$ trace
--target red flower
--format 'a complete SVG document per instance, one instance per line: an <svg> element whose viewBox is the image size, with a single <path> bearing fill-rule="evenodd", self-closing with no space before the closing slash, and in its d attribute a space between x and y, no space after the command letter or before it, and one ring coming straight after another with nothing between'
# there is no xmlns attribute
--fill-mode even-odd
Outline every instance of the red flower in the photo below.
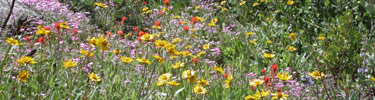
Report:
<svg viewBox="0 0 375 100"><path fill-rule="evenodd" d="M273 64L271 68L273 73L274 72L278 69L278 66L275 64Z"/></svg>
<svg viewBox="0 0 375 100"><path fill-rule="evenodd" d="M170 0L169 2L169 0L164 0L163 4L164 2L164 4L169 5Z"/></svg>
<svg viewBox="0 0 375 100"><path fill-rule="evenodd" d="M75 27L73 30L73 35L76 35L78 31Z"/></svg>
<svg viewBox="0 0 375 100"><path fill-rule="evenodd" d="M267 84L269 81L269 77L267 76L265 76L264 79L265 84Z"/></svg>
<svg viewBox="0 0 375 100"><path fill-rule="evenodd" d="M45 38L43 37L41 37L37 40L35 41L38 42L42 44L43 42L44 44Z"/></svg>
<svg viewBox="0 0 375 100"><path fill-rule="evenodd" d="M193 58L192 61L192 63L196 63L198 60L198 58Z"/></svg>
<svg viewBox="0 0 375 100"><path fill-rule="evenodd" d="M140 37L146 34L147 34L147 33L143 31L139 31L138 36L140 36Z"/></svg>
<svg viewBox="0 0 375 100"><path fill-rule="evenodd" d="M269 83L269 86L272 87L273 87L272 83Z"/></svg>
<svg viewBox="0 0 375 100"><path fill-rule="evenodd" d="M124 21L127 19L125 16L124 17L123 16L121 20Z"/></svg>
<svg viewBox="0 0 375 100"><path fill-rule="evenodd" d="M154 26L160 26L160 24L161 26L160 21L155 21Z"/></svg>
<svg viewBox="0 0 375 100"><path fill-rule="evenodd" d="M118 30L117 33L119 36L123 36L123 34L124 34L122 30Z"/></svg>
<svg viewBox="0 0 375 100"><path fill-rule="evenodd" d="M280 89L278 89L278 92L282 92L282 90Z"/></svg>
<svg viewBox="0 0 375 100"><path fill-rule="evenodd" d="M224 76L226 79L228 77L228 73L225 73Z"/></svg>
<svg viewBox="0 0 375 100"><path fill-rule="evenodd" d="M31 36L27 35L26 34L25 39L27 42L30 42L30 37Z"/></svg>
<svg viewBox="0 0 375 100"><path fill-rule="evenodd" d="M133 30L134 31L138 31L138 27L134 27Z"/></svg>
<svg viewBox="0 0 375 100"><path fill-rule="evenodd" d="M51 29L48 25L47 27L46 25L45 30L51 30Z"/></svg>
<svg viewBox="0 0 375 100"><path fill-rule="evenodd" d="M158 14L161 15L163 14L163 11L159 10L161 11L158 11Z"/></svg>
<svg viewBox="0 0 375 100"><path fill-rule="evenodd" d="M264 74L265 74L266 70L264 69L263 68L261 72Z"/></svg>
<svg viewBox="0 0 375 100"><path fill-rule="evenodd" d="M182 21L178 21L179 24L182 24Z"/></svg>
<svg viewBox="0 0 375 100"><path fill-rule="evenodd" d="M188 32L189 28L188 26L184 26L183 28L186 32L187 30Z"/></svg>
<svg viewBox="0 0 375 100"><path fill-rule="evenodd" d="M191 20L192 25L193 24L197 23L197 18L196 17L192 17Z"/></svg>
<svg viewBox="0 0 375 100"><path fill-rule="evenodd" d="M144 0L143 5L147 5L147 2L145 1Z"/></svg>
<svg viewBox="0 0 375 100"><path fill-rule="evenodd" d="M60 23L55 23L55 29L58 30L60 29Z"/></svg>
<svg viewBox="0 0 375 100"><path fill-rule="evenodd" d="M106 33L107 37L111 37L109 36L112 35L112 33L108 31L108 32Z"/></svg>

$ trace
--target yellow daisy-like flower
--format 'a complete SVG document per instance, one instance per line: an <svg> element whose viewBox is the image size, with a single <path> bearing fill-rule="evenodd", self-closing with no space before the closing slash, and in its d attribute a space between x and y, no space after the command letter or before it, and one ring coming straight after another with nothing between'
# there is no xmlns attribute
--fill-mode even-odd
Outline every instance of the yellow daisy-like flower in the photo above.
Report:
<svg viewBox="0 0 375 100"><path fill-rule="evenodd" d="M184 57L191 56L193 54L189 51L182 51L184 52L180 52L178 53Z"/></svg>
<svg viewBox="0 0 375 100"><path fill-rule="evenodd" d="M233 79L232 75L229 75L225 81L225 86L224 84L225 88L229 88L232 80L233 80Z"/></svg>
<svg viewBox="0 0 375 100"><path fill-rule="evenodd" d="M224 70L220 67L214 66L213 69L218 72L219 72L224 75Z"/></svg>
<svg viewBox="0 0 375 100"><path fill-rule="evenodd" d="M187 49L188 49L192 47L192 45L189 45L184 48Z"/></svg>
<svg viewBox="0 0 375 100"><path fill-rule="evenodd" d="M261 92L258 91L253 95L258 98L262 98L267 97L270 93L270 91L266 91L262 90Z"/></svg>
<svg viewBox="0 0 375 100"><path fill-rule="evenodd" d="M210 44L205 44L202 48L205 50L209 49L210 48Z"/></svg>
<svg viewBox="0 0 375 100"><path fill-rule="evenodd" d="M68 24L64 21L62 21L59 25L61 28L66 29L70 28L70 27L66 25Z"/></svg>
<svg viewBox="0 0 375 100"><path fill-rule="evenodd" d="M23 83L27 81L27 77L28 78L30 74L29 75L28 71L23 70L22 72L17 75L17 79L21 82L23 82Z"/></svg>
<svg viewBox="0 0 375 100"><path fill-rule="evenodd" d="M250 81L249 85L252 86L256 87L257 86L263 84L265 82L263 80L255 79L251 81Z"/></svg>
<svg viewBox="0 0 375 100"><path fill-rule="evenodd" d="M273 42L270 40L267 41L268 44L272 44Z"/></svg>
<svg viewBox="0 0 375 100"><path fill-rule="evenodd" d="M164 59L161 57L155 54L156 55L153 55L154 58L158 60L158 62L163 63L164 63Z"/></svg>
<svg viewBox="0 0 375 100"><path fill-rule="evenodd" d="M100 77L94 74L94 72L93 72L89 74L88 75L89 80L99 82L101 81Z"/></svg>
<svg viewBox="0 0 375 100"><path fill-rule="evenodd" d="M270 53L263 53L263 56L266 58L272 59L275 55Z"/></svg>
<svg viewBox="0 0 375 100"><path fill-rule="evenodd" d="M46 30L42 25L38 25L38 30L37 28L36 34L41 35L47 35L52 32L50 30Z"/></svg>
<svg viewBox="0 0 375 100"><path fill-rule="evenodd" d="M97 45L97 41L99 40L94 37L90 38L90 36L87 40L90 46L91 45L93 47Z"/></svg>
<svg viewBox="0 0 375 100"><path fill-rule="evenodd" d="M197 85L193 88L194 93L200 95L198 94L203 94L207 93L207 91L203 86Z"/></svg>
<svg viewBox="0 0 375 100"><path fill-rule="evenodd" d="M310 74L308 75L316 79L320 79L320 78L324 77L324 73L318 71L315 71L307 73Z"/></svg>
<svg viewBox="0 0 375 100"><path fill-rule="evenodd" d="M15 46L17 45L21 45L23 44L19 43L19 41L12 38L7 38L6 41L8 44L15 45Z"/></svg>
<svg viewBox="0 0 375 100"><path fill-rule="evenodd" d="M247 32L246 35L253 35L255 33L253 32Z"/></svg>
<svg viewBox="0 0 375 100"><path fill-rule="evenodd" d="M99 37L96 42L98 42L96 44L100 46L102 51L109 50L108 46L112 45L111 44L107 42L104 35L100 36Z"/></svg>
<svg viewBox="0 0 375 100"><path fill-rule="evenodd" d="M21 58L16 60L17 63L21 65L24 65L25 63L30 64L35 64L36 63L32 57L26 56L22 56Z"/></svg>
<svg viewBox="0 0 375 100"><path fill-rule="evenodd" d="M162 48L167 47L165 46L169 43L167 41L163 40L156 40L155 43L156 48L157 47L161 47Z"/></svg>
<svg viewBox="0 0 375 100"><path fill-rule="evenodd" d="M174 38L172 41L172 43L175 43L183 41L179 38Z"/></svg>
<svg viewBox="0 0 375 100"><path fill-rule="evenodd" d="M289 46L288 50L291 52L296 51L294 50L298 50L294 47L292 46Z"/></svg>
<svg viewBox="0 0 375 100"><path fill-rule="evenodd" d="M278 73L277 76L279 79L284 81L292 79L292 75L288 75L287 73Z"/></svg>
<svg viewBox="0 0 375 100"><path fill-rule="evenodd" d="M144 7L143 9L142 7L142 11L146 11L150 9L148 7Z"/></svg>
<svg viewBox="0 0 375 100"><path fill-rule="evenodd" d="M71 58L70 60L66 60L63 62L63 66L66 68L74 67L77 66L78 62L74 61L73 62Z"/></svg>
<svg viewBox="0 0 375 100"><path fill-rule="evenodd" d="M257 45L257 43L255 41L251 40L248 41L252 44Z"/></svg>
<svg viewBox="0 0 375 100"><path fill-rule="evenodd" d="M197 82L198 85L205 86L209 86L210 85L208 81L207 81L203 78Z"/></svg>
<svg viewBox="0 0 375 100"><path fill-rule="evenodd" d="M130 57L126 57L120 56L120 60L125 63L129 63L133 62L133 59Z"/></svg>
<svg viewBox="0 0 375 100"><path fill-rule="evenodd" d="M245 100L257 100L259 99L253 96L249 95L245 97Z"/></svg>
<svg viewBox="0 0 375 100"><path fill-rule="evenodd" d="M180 16L173 16L173 19L180 19L182 17Z"/></svg>
<svg viewBox="0 0 375 100"><path fill-rule="evenodd" d="M204 21L206 20L198 16L194 16L200 21Z"/></svg>
<svg viewBox="0 0 375 100"><path fill-rule="evenodd" d="M255 2L254 4L253 2L253 7L255 7L261 4L257 3L259 2Z"/></svg>
<svg viewBox="0 0 375 100"><path fill-rule="evenodd" d="M188 83L194 83L196 80L195 71L191 70L187 70L182 73L182 78L187 79L188 79Z"/></svg>
<svg viewBox="0 0 375 100"><path fill-rule="evenodd" d="M86 50L80 49L80 53L86 57L93 57L94 53L93 53L88 50Z"/></svg>
<svg viewBox="0 0 375 100"><path fill-rule="evenodd" d="M121 50L113 50L114 55L115 54L117 54L121 53Z"/></svg>
<svg viewBox="0 0 375 100"><path fill-rule="evenodd" d="M285 93L278 92L276 93L274 93L270 94L274 96L271 98L272 100L277 99L283 100L287 100L287 99L289 95L283 94Z"/></svg>
<svg viewBox="0 0 375 100"><path fill-rule="evenodd" d="M293 5L294 4L294 0L288 0L287 3L289 5Z"/></svg>
<svg viewBox="0 0 375 100"><path fill-rule="evenodd" d="M197 10L201 7L199 6L194 7L195 10Z"/></svg>
<svg viewBox="0 0 375 100"><path fill-rule="evenodd" d="M181 62L176 62L175 64L171 66L172 68L177 69L183 67L184 67L185 63Z"/></svg>
<svg viewBox="0 0 375 100"><path fill-rule="evenodd" d="M160 75L158 79L158 81L156 85L159 86L161 86L167 83L172 75L171 73L167 73Z"/></svg>
<svg viewBox="0 0 375 100"><path fill-rule="evenodd" d="M291 40L295 40L296 38L296 34L295 33L291 33L290 32L289 37Z"/></svg>
<svg viewBox="0 0 375 100"><path fill-rule="evenodd" d="M97 6L103 8L107 8L108 6L103 3L93 3Z"/></svg>
<svg viewBox="0 0 375 100"><path fill-rule="evenodd" d="M225 0L221 2L220 5L223 5L227 3L227 1Z"/></svg>
<svg viewBox="0 0 375 100"><path fill-rule="evenodd" d="M150 34L146 33L148 34L143 35L141 38L141 40L145 41L152 40L154 37L154 35Z"/></svg>
<svg viewBox="0 0 375 100"><path fill-rule="evenodd" d="M371 78L370 79L375 82L375 77L371 76Z"/></svg>
<svg viewBox="0 0 375 100"><path fill-rule="evenodd" d="M171 81L167 83L168 85L173 86L177 86L181 84L175 81Z"/></svg>
<svg viewBox="0 0 375 100"><path fill-rule="evenodd" d="M323 36L319 36L318 39L321 40L325 40L325 37Z"/></svg>
<svg viewBox="0 0 375 100"><path fill-rule="evenodd" d="M151 61L150 61L145 58L137 58L139 59L135 59L140 63L152 64L151 63Z"/></svg>
<svg viewBox="0 0 375 100"><path fill-rule="evenodd" d="M240 6L245 4L247 2L245 1L241 1L239 4Z"/></svg>

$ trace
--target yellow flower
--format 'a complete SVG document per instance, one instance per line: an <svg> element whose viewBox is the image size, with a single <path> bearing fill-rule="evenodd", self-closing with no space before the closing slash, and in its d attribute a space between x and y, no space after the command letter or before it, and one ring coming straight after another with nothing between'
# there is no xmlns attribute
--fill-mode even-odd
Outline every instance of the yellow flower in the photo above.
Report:
<svg viewBox="0 0 375 100"><path fill-rule="evenodd" d="M309 76L310 76L316 79L320 79L320 78L324 77L324 73L317 71L312 71L314 72L309 72Z"/></svg>
<svg viewBox="0 0 375 100"><path fill-rule="evenodd" d="M177 86L181 84L175 81L171 81L167 83L168 85L173 86Z"/></svg>
<svg viewBox="0 0 375 100"><path fill-rule="evenodd" d="M21 58L16 60L17 63L21 65L24 65L25 63L30 64L35 64L36 63L32 57L26 56L22 56Z"/></svg>
<svg viewBox="0 0 375 100"><path fill-rule="evenodd" d="M180 16L173 16L174 19L180 19L182 17Z"/></svg>
<svg viewBox="0 0 375 100"><path fill-rule="evenodd" d="M259 2L255 2L254 4L253 2L253 7L255 7L261 4L257 3Z"/></svg>
<svg viewBox="0 0 375 100"><path fill-rule="evenodd" d="M126 57L120 56L120 60L125 63L129 63L133 62L133 59L129 57Z"/></svg>
<svg viewBox="0 0 375 100"><path fill-rule="evenodd" d="M172 43L175 43L183 41L179 38L174 38L172 41Z"/></svg>
<svg viewBox="0 0 375 100"><path fill-rule="evenodd" d="M103 8L107 8L108 6L103 3L93 3L97 6Z"/></svg>
<svg viewBox="0 0 375 100"><path fill-rule="evenodd" d="M198 16L194 16L200 21L204 21L206 20Z"/></svg>
<svg viewBox="0 0 375 100"><path fill-rule="evenodd" d="M115 54L117 54L121 53L121 50L113 50L114 55Z"/></svg>
<svg viewBox="0 0 375 100"><path fill-rule="evenodd" d="M196 71L191 70L187 70L182 73L182 78L186 79L187 78L188 79L188 83L194 83L196 79L195 72Z"/></svg>
<svg viewBox="0 0 375 100"><path fill-rule="evenodd" d="M248 41L252 44L257 45L257 43L255 41L251 40Z"/></svg>
<svg viewBox="0 0 375 100"><path fill-rule="evenodd" d="M197 95L202 94L208 93L207 92L207 91L203 86L197 85L195 86L194 86L193 90L195 94L199 94Z"/></svg>
<svg viewBox="0 0 375 100"><path fill-rule="evenodd" d="M170 59L175 59L179 56L170 56Z"/></svg>
<svg viewBox="0 0 375 100"><path fill-rule="evenodd" d="M93 57L94 53L91 52L87 50L80 49L80 53L86 57Z"/></svg>
<svg viewBox="0 0 375 100"><path fill-rule="evenodd" d="M319 36L318 39L321 40L325 40L325 37L323 36Z"/></svg>
<svg viewBox="0 0 375 100"><path fill-rule="evenodd" d="M128 37L132 35L132 33L128 33L124 36L127 37Z"/></svg>
<svg viewBox="0 0 375 100"><path fill-rule="evenodd" d="M142 63L151 64L151 61L150 61L145 58L140 58L136 59L138 62Z"/></svg>
<svg viewBox="0 0 375 100"><path fill-rule="evenodd" d="M141 40L145 41L152 40L154 37L154 35L150 34L146 33L148 34L143 35L141 38Z"/></svg>
<svg viewBox="0 0 375 100"><path fill-rule="evenodd" d="M267 43L269 44L274 43L270 40L268 40Z"/></svg>
<svg viewBox="0 0 375 100"><path fill-rule="evenodd" d="M167 41L163 40L156 40L155 42L155 46L158 47L164 48L168 43Z"/></svg>
<svg viewBox="0 0 375 100"><path fill-rule="evenodd" d="M141 11L146 11L150 8L147 7L145 7L141 9L143 10Z"/></svg>
<svg viewBox="0 0 375 100"><path fill-rule="evenodd" d="M240 6L245 4L247 2L245 1L241 1L239 4Z"/></svg>
<svg viewBox="0 0 375 100"><path fill-rule="evenodd" d="M245 100L258 100L256 97L249 95L245 97Z"/></svg>
<svg viewBox="0 0 375 100"><path fill-rule="evenodd" d="M6 42L12 45L21 45L23 44L19 43L19 41L12 38L8 38L7 37Z"/></svg>
<svg viewBox="0 0 375 100"><path fill-rule="evenodd" d="M189 51L183 51L185 52L180 52L178 53L184 57L191 56L193 54Z"/></svg>
<svg viewBox="0 0 375 100"><path fill-rule="evenodd" d="M74 61L73 62L71 58L70 60L66 60L63 62L63 66L66 68L74 67L77 66L78 62Z"/></svg>
<svg viewBox="0 0 375 100"><path fill-rule="evenodd" d="M258 98L262 98L267 97L270 93L270 91L266 91L262 90L261 92L258 91L253 95Z"/></svg>
<svg viewBox="0 0 375 100"><path fill-rule="evenodd" d="M99 40L94 37L91 38L88 38L87 40L90 46L91 45L93 47L97 45L97 41Z"/></svg>
<svg viewBox="0 0 375 100"><path fill-rule="evenodd" d="M207 81L203 78L197 82L198 85L205 86L209 86L209 82Z"/></svg>
<svg viewBox="0 0 375 100"><path fill-rule="evenodd" d="M147 14L151 12L153 10L149 10L142 12L142 14Z"/></svg>
<svg viewBox="0 0 375 100"><path fill-rule="evenodd" d="M265 82L263 80L255 79L251 81L250 81L249 85L252 86L256 87L257 86L263 84Z"/></svg>
<svg viewBox="0 0 375 100"><path fill-rule="evenodd" d="M66 29L71 28L65 24L68 24L64 21L62 21L59 25L60 27Z"/></svg>
<svg viewBox="0 0 375 100"><path fill-rule="evenodd" d="M202 51L198 53L197 56L198 57L199 57L207 52L204 51Z"/></svg>
<svg viewBox="0 0 375 100"><path fill-rule="evenodd" d="M205 44L203 47L204 50L206 50L210 48L210 44Z"/></svg>
<svg viewBox="0 0 375 100"><path fill-rule="evenodd" d="M187 49L188 49L192 47L192 45L189 45L184 48Z"/></svg>
<svg viewBox="0 0 375 100"><path fill-rule="evenodd" d="M107 42L104 35L100 36L99 37L97 40L97 43L96 44L100 46L102 51L108 50L110 49L106 46L110 46L111 44Z"/></svg>
<svg viewBox="0 0 375 100"><path fill-rule="evenodd" d="M195 8L194 6L195 10L197 10L201 7L200 6L196 6Z"/></svg>
<svg viewBox="0 0 375 100"><path fill-rule="evenodd" d="M288 0L287 3L289 5L293 5L294 4L294 0Z"/></svg>
<svg viewBox="0 0 375 100"><path fill-rule="evenodd" d="M285 93L278 92L277 93L273 93L270 95L273 95L272 100L275 99L287 100L287 99L289 95L283 94Z"/></svg>
<svg viewBox="0 0 375 100"><path fill-rule="evenodd" d="M224 11L227 11L227 8L223 8L225 7L221 8L223 12Z"/></svg>
<svg viewBox="0 0 375 100"><path fill-rule="evenodd" d="M100 77L94 74L94 72L93 72L89 74L88 75L89 80L93 81L97 81L97 82L101 81Z"/></svg>
<svg viewBox="0 0 375 100"><path fill-rule="evenodd" d="M221 72L219 73L224 74L224 70L220 67L215 66L212 68L216 71Z"/></svg>
<svg viewBox="0 0 375 100"><path fill-rule="evenodd" d="M223 1L219 4L222 5L228 2L224 0L225 1Z"/></svg>
<svg viewBox="0 0 375 100"><path fill-rule="evenodd" d="M163 63L164 63L164 59L161 57L155 54L156 55L153 55L154 58L158 60L158 62Z"/></svg>
<svg viewBox="0 0 375 100"><path fill-rule="evenodd" d="M296 38L296 34L294 33L290 33L289 36L291 40L295 40Z"/></svg>
<svg viewBox="0 0 375 100"><path fill-rule="evenodd" d="M157 86L161 86L167 83L172 75L171 73L167 73L160 75L158 79Z"/></svg>
<svg viewBox="0 0 375 100"><path fill-rule="evenodd" d="M29 77L30 73L29 75L28 71L23 70L22 72L17 75L17 79L21 82L26 82L28 77Z"/></svg>
<svg viewBox="0 0 375 100"><path fill-rule="evenodd" d="M375 77L371 76L371 78L370 79L375 82Z"/></svg>
<svg viewBox="0 0 375 100"><path fill-rule="evenodd" d="M266 58L272 59L275 55L270 53L263 53L263 56Z"/></svg>
<svg viewBox="0 0 375 100"><path fill-rule="evenodd" d="M278 73L277 76L279 79L284 81L292 79L292 75L288 75L287 73Z"/></svg>
<svg viewBox="0 0 375 100"><path fill-rule="evenodd" d="M288 50L291 52L295 51L296 50L297 50L295 47L291 46L290 45Z"/></svg>
<svg viewBox="0 0 375 100"><path fill-rule="evenodd" d="M153 29L161 30L161 27L159 26L152 26Z"/></svg>
<svg viewBox="0 0 375 100"><path fill-rule="evenodd" d="M176 62L175 64L171 66L172 68L177 69L183 67L184 67L185 63L181 62Z"/></svg>
<svg viewBox="0 0 375 100"><path fill-rule="evenodd" d="M232 80L233 80L233 79L232 75L229 75L225 81L226 85L225 83L225 88L229 88Z"/></svg>
<svg viewBox="0 0 375 100"><path fill-rule="evenodd" d="M247 32L246 35L253 35L255 33L253 32Z"/></svg>
<svg viewBox="0 0 375 100"><path fill-rule="evenodd" d="M37 28L36 34L41 35L48 35L51 31L50 30L46 30L42 25L38 25L38 30Z"/></svg>

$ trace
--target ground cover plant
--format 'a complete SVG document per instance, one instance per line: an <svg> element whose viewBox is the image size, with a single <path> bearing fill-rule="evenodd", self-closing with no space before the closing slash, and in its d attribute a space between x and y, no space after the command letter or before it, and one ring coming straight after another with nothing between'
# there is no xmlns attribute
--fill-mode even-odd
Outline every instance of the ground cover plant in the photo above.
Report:
<svg viewBox="0 0 375 100"><path fill-rule="evenodd" d="M0 99L106 99L115 100L119 99L182 100L186 99L199 100L207 99L214 100L268 100L272 99L313 100L332 100L375 99L375 43L374 37L375 19L375 0L219 0L18 0L16 2L24 5L37 12L38 16L28 16L28 23L23 25L19 30L12 31L8 28L0 29ZM10 17L16 19L22 14L15 12Z"/></svg>

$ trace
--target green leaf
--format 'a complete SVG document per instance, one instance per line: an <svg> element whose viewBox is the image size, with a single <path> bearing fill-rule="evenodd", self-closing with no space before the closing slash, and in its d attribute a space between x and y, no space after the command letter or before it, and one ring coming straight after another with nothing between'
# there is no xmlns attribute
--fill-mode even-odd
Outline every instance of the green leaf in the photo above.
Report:
<svg viewBox="0 0 375 100"><path fill-rule="evenodd" d="M325 6L328 7L330 3L330 1L328 0L325 1Z"/></svg>

